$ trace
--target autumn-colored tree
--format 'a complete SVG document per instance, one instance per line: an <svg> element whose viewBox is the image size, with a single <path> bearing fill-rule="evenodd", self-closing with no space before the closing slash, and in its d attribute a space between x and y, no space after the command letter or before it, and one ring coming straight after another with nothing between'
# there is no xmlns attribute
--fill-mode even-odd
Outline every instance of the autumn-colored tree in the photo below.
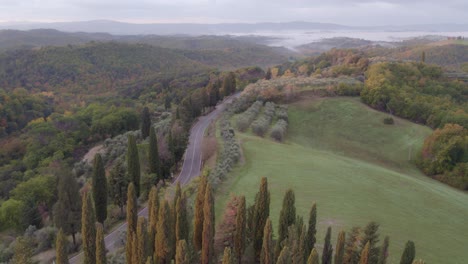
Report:
<svg viewBox="0 0 468 264"><path fill-rule="evenodd" d="M137 197L139 197L140 193L140 166L139 155L135 137L134 135L130 134L128 137L127 161L127 170L130 180L134 185L136 196Z"/></svg>
<svg viewBox="0 0 468 264"><path fill-rule="evenodd" d="M150 132L151 123L151 119L148 107L144 107L143 111L142 112L142 121L141 130L142 138L145 139L149 136Z"/></svg>
<svg viewBox="0 0 468 264"><path fill-rule="evenodd" d="M382 248L381 246L378 262L378 264L386 264L387 262L388 253L389 243L389 238L390 237L386 236L383 243Z"/></svg>
<svg viewBox="0 0 468 264"><path fill-rule="evenodd" d="M107 179L106 179L104 166L101 155L99 153L94 156L92 183L92 190L96 219L99 223L103 223L107 217L107 197L108 193L107 188Z"/></svg>
<svg viewBox="0 0 468 264"><path fill-rule="evenodd" d="M367 242L371 242L369 244L369 264L377 264L380 251L380 247L377 247L377 243L379 242L379 236L378 231L379 225L375 222L371 222L365 227L364 231L364 235L361 241L361 249L363 249L367 243Z"/></svg>
<svg viewBox="0 0 468 264"><path fill-rule="evenodd" d="M96 223L92 201L91 195L88 191L83 195L82 208L81 229L82 241L82 245L84 254L84 258L83 263L86 264L94 264L96 260L96 234L95 221Z"/></svg>
<svg viewBox="0 0 468 264"><path fill-rule="evenodd" d="M400 260L400 264L412 264L413 261L415 257L415 245L413 241L407 241L406 245L405 243L405 248Z"/></svg>
<svg viewBox="0 0 468 264"><path fill-rule="evenodd" d="M263 240L262 243L262 248L260 258L260 264L273 264L274 262L273 241L272 236L273 238L273 232L272 227L271 220L268 218L265 225L263 234L264 234Z"/></svg>
<svg viewBox="0 0 468 264"><path fill-rule="evenodd" d="M369 264L370 262L370 241L368 241L363 249L361 253L359 264Z"/></svg>
<svg viewBox="0 0 468 264"><path fill-rule="evenodd" d="M27 238L20 236L21 237L17 237L15 242L14 249L14 253L12 258L11 263L17 264L32 264L34 263L32 259L33 253L33 249L30 243Z"/></svg>
<svg viewBox="0 0 468 264"><path fill-rule="evenodd" d="M67 248L67 240L65 235L62 229L60 229L57 235L56 244L56 258L55 260L56 264L67 264L69 263L68 259Z"/></svg>
<svg viewBox="0 0 468 264"><path fill-rule="evenodd" d="M322 256L322 264L331 264L332 262L332 258L333 248L331 244L331 227L328 227L327 230L324 245Z"/></svg>
<svg viewBox="0 0 468 264"><path fill-rule="evenodd" d="M134 258L134 247L135 249L134 242L135 238L134 238L136 235L134 231L132 229L128 228L127 229L126 242L125 246L126 258L126 263L132 263L132 262Z"/></svg>
<svg viewBox="0 0 468 264"><path fill-rule="evenodd" d="M204 264L209 264L213 263L214 251L215 218L214 209L214 200L212 192L212 188L209 182L206 187L205 194L205 198L203 211L204 215L203 226L202 240L201 263Z"/></svg>
<svg viewBox="0 0 468 264"><path fill-rule="evenodd" d="M159 154L158 147L158 142L154 127L152 126L151 126L149 134L148 156L149 168L149 172L152 174L156 174L157 176L158 181L163 179L163 177L161 173L161 167Z"/></svg>
<svg viewBox="0 0 468 264"><path fill-rule="evenodd" d="M180 240L177 242L176 251L175 264L189 264L190 261L188 255L188 250L186 240Z"/></svg>
<svg viewBox="0 0 468 264"><path fill-rule="evenodd" d="M175 211L176 209L176 220L175 237L175 241L186 240L189 238L189 225L188 221L186 203L186 199L185 194L180 197L178 197L176 204Z"/></svg>
<svg viewBox="0 0 468 264"><path fill-rule="evenodd" d="M315 203L314 203L311 208L309 215L308 227L305 239L305 258L308 258L310 253L315 246L316 239L316 235L317 229L316 231L317 213L317 207Z"/></svg>
<svg viewBox="0 0 468 264"><path fill-rule="evenodd" d="M343 231L341 231L338 236L338 239L336 244L334 262L336 264L343 264L344 257L345 241L345 232Z"/></svg>
<svg viewBox="0 0 468 264"><path fill-rule="evenodd" d="M234 252L237 259L239 263L241 263L246 244L246 209L246 201L245 196L241 196L239 204L237 209L236 222L236 228L234 242Z"/></svg>
<svg viewBox="0 0 468 264"><path fill-rule="evenodd" d="M424 261L420 259L416 260L414 260L412 264L425 264L425 261Z"/></svg>
<svg viewBox="0 0 468 264"><path fill-rule="evenodd" d="M359 227L353 227L349 233L348 234L345 246L344 263L347 264L357 264L359 261L360 251L359 251L360 229Z"/></svg>
<svg viewBox="0 0 468 264"><path fill-rule="evenodd" d="M223 257L222 264L234 264L234 258L230 247L225 247Z"/></svg>
<svg viewBox="0 0 468 264"><path fill-rule="evenodd" d="M307 264L319 264L319 256L316 249L314 247L311 251L310 255L308 257Z"/></svg>
<svg viewBox="0 0 468 264"><path fill-rule="evenodd" d="M169 222L171 218L171 214L168 201L161 202L159 209L159 218L157 224L156 236L155 243L154 257L155 263L166 264L170 263L170 255L171 251L170 244L170 233L173 232L170 228L170 224Z"/></svg>
<svg viewBox="0 0 468 264"><path fill-rule="evenodd" d="M270 208L269 210L270 202L270 194L268 189L268 185L267 178L262 177L259 191L256 195L252 221L253 221L252 228L253 226L253 244L256 258L260 256L262 245L264 227L267 220L269 216Z"/></svg>
<svg viewBox="0 0 468 264"><path fill-rule="evenodd" d="M133 236L136 236L137 214L137 201L135 188L133 183L130 183L128 187L127 194L126 214L127 218L127 228L126 251L126 258L127 262L132 261L133 245L132 246L133 240Z"/></svg>
<svg viewBox="0 0 468 264"><path fill-rule="evenodd" d="M96 264L105 264L107 263L106 254L106 248L104 238L104 229L102 224L100 223L96 223Z"/></svg>
<svg viewBox="0 0 468 264"><path fill-rule="evenodd" d="M149 236L148 243L148 247L151 254L149 255L152 255L154 250L154 244L156 232L158 218L159 204L159 189L155 186L153 186L150 191L148 201L148 222L149 220L148 229L148 238Z"/></svg>
<svg viewBox="0 0 468 264"><path fill-rule="evenodd" d="M135 245L137 249L137 255L136 260L137 260L136 264L144 264L146 260L149 255L147 251L148 247L148 240L147 225L147 221L145 217L140 216L138 219L137 225L136 236L136 240L137 244Z"/></svg>
<svg viewBox="0 0 468 264"><path fill-rule="evenodd" d="M278 242L276 248L276 256L278 256L283 246L283 242L286 238L288 233L288 227L295 223L296 218L295 197L294 193L292 189L288 189L283 199L283 203L282 208L280 212L280 216L278 230Z"/></svg>
<svg viewBox="0 0 468 264"><path fill-rule="evenodd" d="M291 264L291 259L290 252L288 246L284 246L286 247L283 247L277 259L276 264Z"/></svg>
<svg viewBox="0 0 468 264"><path fill-rule="evenodd" d="M194 223L193 245L194 247L197 251L201 250L202 242L203 223L204 219L204 215L203 208L204 206L205 192L207 184L207 179L206 175L202 175L198 184L198 188L197 195L195 199Z"/></svg>

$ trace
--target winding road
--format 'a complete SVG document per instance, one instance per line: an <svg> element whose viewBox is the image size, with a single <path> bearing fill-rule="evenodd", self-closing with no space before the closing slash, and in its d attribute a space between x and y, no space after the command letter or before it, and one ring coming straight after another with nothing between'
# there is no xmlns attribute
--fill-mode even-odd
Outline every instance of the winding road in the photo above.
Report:
<svg viewBox="0 0 468 264"><path fill-rule="evenodd" d="M221 103L216 106L215 110L205 116L200 117L190 130L189 143L184 155L184 160L180 174L175 180L173 184L180 182L182 186L187 184L195 177L199 176L202 168L201 164L202 158L202 144L205 131L214 119L215 120L224 109L226 105L232 101L234 97L236 97L240 94L236 94L226 99ZM110 233L105 238L105 244L108 252L112 252L122 245L118 243L120 234L127 229L127 223L125 222ZM81 252L69 259L70 264L77 264L82 263L83 252ZM146 207L139 211L138 216L148 217L148 208Z"/></svg>

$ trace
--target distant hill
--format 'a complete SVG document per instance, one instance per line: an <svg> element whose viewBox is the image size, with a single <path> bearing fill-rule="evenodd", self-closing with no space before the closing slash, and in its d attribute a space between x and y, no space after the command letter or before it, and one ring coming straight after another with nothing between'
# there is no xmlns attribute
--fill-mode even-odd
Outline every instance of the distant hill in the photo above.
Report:
<svg viewBox="0 0 468 264"><path fill-rule="evenodd" d="M372 41L362 39L342 37L332 38L324 39L320 41L301 45L295 48L300 52L309 55L316 55L334 48L343 49L355 48L359 48L371 45L375 45L377 43Z"/></svg>

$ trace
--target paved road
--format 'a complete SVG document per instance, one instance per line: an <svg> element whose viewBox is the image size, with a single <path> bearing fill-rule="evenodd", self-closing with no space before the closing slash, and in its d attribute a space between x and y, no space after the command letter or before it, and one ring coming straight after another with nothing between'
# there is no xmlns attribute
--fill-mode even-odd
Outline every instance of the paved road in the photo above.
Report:
<svg viewBox="0 0 468 264"><path fill-rule="evenodd" d="M187 184L195 177L199 176L201 171L202 151L202 144L205 131L212 121L219 116L219 115L224 109L227 103L231 102L233 97L238 96L237 94L232 97L227 99L216 107L216 109L209 114L201 117L199 119L191 129L189 139L189 143L184 156L184 160L180 174L176 179L173 184L180 182L182 186ZM105 242L107 250L111 253L121 246L119 242L119 235L127 229L127 223L123 223L117 228L105 237ZM82 252L69 259L70 264L77 264L82 263L83 254ZM137 215L147 217L148 215L148 208L144 207Z"/></svg>

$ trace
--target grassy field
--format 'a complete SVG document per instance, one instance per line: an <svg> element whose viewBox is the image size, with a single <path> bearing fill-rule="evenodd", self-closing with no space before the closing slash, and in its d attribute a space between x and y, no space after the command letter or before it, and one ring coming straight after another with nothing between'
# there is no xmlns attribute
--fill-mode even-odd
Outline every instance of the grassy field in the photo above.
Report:
<svg viewBox="0 0 468 264"><path fill-rule="evenodd" d="M385 234L390 236L390 263L398 263L406 240L413 240L416 244L417 257L425 259L429 263L464 263L468 258L467 243L468 195L430 179L422 174L408 161L408 157L414 157L426 136L431 133L430 129L396 118L393 126L383 124L382 119L388 115L367 108L356 99L346 98L335 98L303 101L289 107L290 125L288 140L283 144L248 134L237 133L241 141L246 162L236 168L217 192L217 214L219 219L222 208L228 199L228 193L245 194L248 202L252 203L261 178L267 176L272 197L270 214L276 228L283 195L288 188L295 189L297 213L306 217L314 200L318 205L318 244L322 243L327 226L332 226L334 240L339 230L349 231L352 226L365 226L369 221L374 220L381 224L380 232L382 241Z"/></svg>

